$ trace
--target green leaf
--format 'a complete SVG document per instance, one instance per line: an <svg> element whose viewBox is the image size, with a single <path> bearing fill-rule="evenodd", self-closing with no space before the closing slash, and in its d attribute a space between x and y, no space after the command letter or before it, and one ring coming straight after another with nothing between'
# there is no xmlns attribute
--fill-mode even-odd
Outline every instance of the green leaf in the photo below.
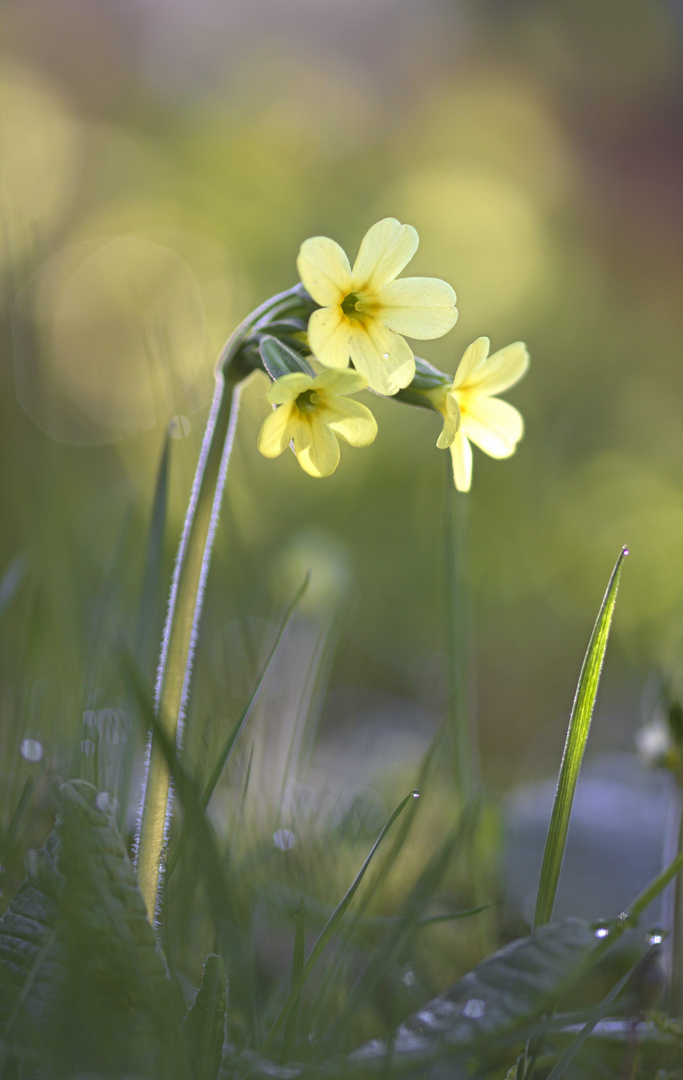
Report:
<svg viewBox="0 0 683 1080"><path fill-rule="evenodd" d="M316 375L313 369L301 355L270 334L265 334L260 338L259 352L266 371L270 376L274 380L292 372L300 372L312 376Z"/></svg>
<svg viewBox="0 0 683 1080"><path fill-rule="evenodd" d="M98 791L84 781L71 781L61 786L56 829L31 863L29 880L23 883L0 922L0 960L7 975L0 984L0 1037L19 1061L28 1056L49 1065L60 1075L72 1075L81 1070L141 1073L155 1078L172 1064L178 1077L184 1077L184 1048L177 1043L176 1002L126 851Z"/></svg>
<svg viewBox="0 0 683 1080"><path fill-rule="evenodd" d="M588 736L615 605L618 585L623 561L628 552L625 547L617 559L592 633L582 667L571 713L544 853L533 925L537 927L551 919L563 859L575 790Z"/></svg>
<svg viewBox="0 0 683 1080"><path fill-rule="evenodd" d="M228 985L224 963L220 956L212 954L207 957L203 972L202 983L185 1022L185 1029L188 1057L192 1064L192 1080L215 1080L221 1066L228 998Z"/></svg>
<svg viewBox="0 0 683 1080"><path fill-rule="evenodd" d="M427 1004L400 1026L390 1047L378 1039L350 1055L349 1061L355 1063L385 1060L391 1051L393 1069L400 1075L429 1076L420 1070L424 1063L446 1057L452 1065L469 1060L481 1064L501 1053L529 1029L529 1025L543 1013L560 992L574 980L595 943L594 929L583 920L568 919L560 923L546 925L494 953L440 996Z"/></svg>

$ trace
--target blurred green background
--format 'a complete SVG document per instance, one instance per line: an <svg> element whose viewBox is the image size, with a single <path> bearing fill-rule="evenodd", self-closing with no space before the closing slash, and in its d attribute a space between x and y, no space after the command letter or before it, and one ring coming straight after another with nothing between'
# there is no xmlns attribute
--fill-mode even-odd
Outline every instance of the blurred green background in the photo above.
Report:
<svg viewBox="0 0 683 1080"><path fill-rule="evenodd" d="M682 8L672 0L461 2L442 0L252 0L248 2L5 0L2 71L2 392L0 408L1 729L3 812L8 815L32 766L17 753L25 735L42 742L50 771L99 779L86 735L113 716L128 724L120 666L120 641L132 642L152 684L167 588L209 402L215 356L238 320L268 296L295 283L297 246L309 235L332 235L352 257L370 224L389 214L416 226L422 244L408 272L444 277L456 288L460 318L448 337L416 350L449 373L473 338L486 333L495 349L522 338L531 350L531 373L508 396L524 414L527 432L515 457L500 463L476 452L470 497L473 680L485 778L498 788L555 771L581 659L609 573L622 543L630 546L591 749L631 748L652 671L678 679L683 632L683 419L681 209L683 166ZM444 505L448 455L434 448L440 425L432 414L373 398L381 432L369 450L343 449L340 468L324 482L304 476L291 453L269 462L256 453L256 433L267 412L265 377L256 376L245 391L196 660L187 742L197 756L223 739L278 619L310 564L314 574L309 606L270 695L320 714L322 740L340 752L321 766L327 783L366 782L373 766L406 768L409 776L447 706ZM154 484L166 428L172 420L169 511L157 607L140 624L139 607ZM337 648L316 656L322 636Z"/></svg>

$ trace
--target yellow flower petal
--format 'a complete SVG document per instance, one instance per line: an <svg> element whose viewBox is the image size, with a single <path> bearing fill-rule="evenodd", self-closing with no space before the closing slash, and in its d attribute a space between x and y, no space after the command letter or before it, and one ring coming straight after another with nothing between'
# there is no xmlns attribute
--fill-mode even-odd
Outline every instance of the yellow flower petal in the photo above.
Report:
<svg viewBox="0 0 683 1080"><path fill-rule="evenodd" d="M312 386L313 390L325 390L326 396L331 397L356 393L366 389L368 384L366 378L358 372L349 368L343 370L337 369L328 370L315 377Z"/></svg>
<svg viewBox="0 0 683 1080"><path fill-rule="evenodd" d="M280 377L272 383L265 396L267 401L272 404L278 405L293 401L301 393L311 388L314 380L303 372L292 372Z"/></svg>
<svg viewBox="0 0 683 1080"><path fill-rule="evenodd" d="M329 475L336 469L340 456L339 445L337 439L316 412L310 420L294 422L294 444L296 456L301 467L310 475L316 477L321 477Z"/></svg>
<svg viewBox="0 0 683 1080"><path fill-rule="evenodd" d="M344 399L343 402L336 401L327 404L324 413L325 421L331 431L351 445L358 447L366 446L373 442L378 430L375 418L370 410L360 402Z"/></svg>
<svg viewBox="0 0 683 1080"><path fill-rule="evenodd" d="M349 344L352 359L355 366L367 379L369 387L384 395L391 396L411 382L415 372L415 363L411 349L402 337L369 319L365 324L356 323L353 327Z"/></svg>
<svg viewBox="0 0 683 1080"><path fill-rule="evenodd" d="M293 414L296 408L292 405L282 405L269 415L263 423L258 436L258 449L265 456L269 458L278 457L286 448L294 435Z"/></svg>
<svg viewBox="0 0 683 1080"><path fill-rule="evenodd" d="M471 486L472 468L472 452L470 444L463 432L459 431L450 447L454 480L457 491L465 492L469 491Z"/></svg>
<svg viewBox="0 0 683 1080"><path fill-rule="evenodd" d="M456 295L449 284L439 279L414 277L393 281L382 289L378 297L381 308L381 320L390 329L398 333L422 340L432 339L442 336L450 330L456 322L458 313L455 307Z"/></svg>
<svg viewBox="0 0 683 1080"><path fill-rule="evenodd" d="M446 448L452 444L461 425L461 413L455 395L449 392L446 397L444 405L444 425L441 433L437 441L437 447L441 449Z"/></svg>
<svg viewBox="0 0 683 1080"><path fill-rule="evenodd" d="M453 382L452 390L469 385L469 381L476 370L485 363L491 343L487 337L480 337L466 349L458 367Z"/></svg>
<svg viewBox="0 0 683 1080"><path fill-rule="evenodd" d="M467 437L489 455L495 458L505 458L514 453L516 445L523 433L523 420L518 410L508 403L497 398L473 395L462 408L463 413L462 428Z"/></svg>
<svg viewBox="0 0 683 1080"><path fill-rule="evenodd" d="M508 389L519 381L527 371L529 364L529 354L523 342L516 342L491 355L481 367L474 371L469 380L468 387L476 389L479 394L494 395Z"/></svg>
<svg viewBox="0 0 683 1080"><path fill-rule="evenodd" d="M395 218L385 218L371 227L363 238L352 270L353 290L375 292L394 280L414 255L419 243L418 234L412 226L400 224Z"/></svg>
<svg viewBox="0 0 683 1080"><path fill-rule="evenodd" d="M297 268L302 282L314 301L322 306L340 303L351 290L351 272L348 259L342 247L328 237L318 236L305 240L301 246L297 260Z"/></svg>
<svg viewBox="0 0 683 1080"><path fill-rule="evenodd" d="M352 327L351 323L339 307L325 307L314 311L309 318L308 327L308 340L310 349L322 365L332 368L347 368L349 361L349 338Z"/></svg>

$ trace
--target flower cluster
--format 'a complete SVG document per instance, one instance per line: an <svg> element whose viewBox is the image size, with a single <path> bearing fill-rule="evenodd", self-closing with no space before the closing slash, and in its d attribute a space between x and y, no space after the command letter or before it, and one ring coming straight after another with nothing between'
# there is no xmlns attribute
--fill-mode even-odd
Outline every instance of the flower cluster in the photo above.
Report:
<svg viewBox="0 0 683 1080"><path fill-rule="evenodd" d="M523 422L518 410L495 396L514 385L528 368L528 352L522 343L513 344L489 356L489 338L481 337L466 349L453 380L415 357L406 339L431 340L445 335L457 322L456 296L450 285L438 278L398 277L418 248L416 229L387 217L370 228L362 241L353 268L341 246L327 237L314 237L303 242L296 262L301 281L314 306L306 325L306 352L312 355L297 366L296 359L279 375L266 366L274 381L265 399L276 407L261 428L258 446L266 457L276 457L291 444L301 467L312 476L328 476L339 462L338 437L354 446L370 445L378 429L370 409L347 396L365 389L431 408L443 416L443 428L436 446L451 449L455 487L461 492L470 490L472 465L471 442L495 458L510 457L523 433ZM308 359L324 369L320 374L312 368Z"/></svg>

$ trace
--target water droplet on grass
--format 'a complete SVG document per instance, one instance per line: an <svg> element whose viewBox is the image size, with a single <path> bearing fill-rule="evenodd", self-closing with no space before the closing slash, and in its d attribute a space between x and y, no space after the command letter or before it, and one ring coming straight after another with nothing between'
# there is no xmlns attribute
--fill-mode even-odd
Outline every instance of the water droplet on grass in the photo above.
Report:
<svg viewBox="0 0 683 1080"><path fill-rule="evenodd" d="M601 924L596 927L594 933L596 938L602 939L608 936L609 932L609 927L605 924Z"/></svg>
<svg viewBox="0 0 683 1080"><path fill-rule="evenodd" d="M113 795L106 791L100 791L95 799L95 804L98 808L98 809L112 813L116 812L118 801Z"/></svg>
<svg viewBox="0 0 683 1080"><path fill-rule="evenodd" d="M465 1003L462 1009L462 1014L471 1019L479 1019L483 1017L486 1011L486 1004L482 999L472 998Z"/></svg>
<svg viewBox="0 0 683 1080"><path fill-rule="evenodd" d="M42 743L39 740L31 738L26 738L21 742L20 749L21 756L27 761L33 763L39 762L42 758L44 752Z"/></svg>
<svg viewBox="0 0 683 1080"><path fill-rule="evenodd" d="M646 934L646 939L649 945L657 945L662 943L667 936L668 932L666 928L661 924L653 924L648 930Z"/></svg>
<svg viewBox="0 0 683 1080"><path fill-rule="evenodd" d="M178 414L170 420L168 427L170 437L176 440L182 439L188 436L192 428L191 422L187 416Z"/></svg>
<svg viewBox="0 0 683 1080"><path fill-rule="evenodd" d="M273 840L275 847L282 851L290 850L295 846L296 840L295 834L290 829L282 829L276 831L273 835Z"/></svg>
<svg viewBox="0 0 683 1080"><path fill-rule="evenodd" d="M420 797L420 793L418 789L414 789L412 792L412 796L414 799L418 799Z"/></svg>

